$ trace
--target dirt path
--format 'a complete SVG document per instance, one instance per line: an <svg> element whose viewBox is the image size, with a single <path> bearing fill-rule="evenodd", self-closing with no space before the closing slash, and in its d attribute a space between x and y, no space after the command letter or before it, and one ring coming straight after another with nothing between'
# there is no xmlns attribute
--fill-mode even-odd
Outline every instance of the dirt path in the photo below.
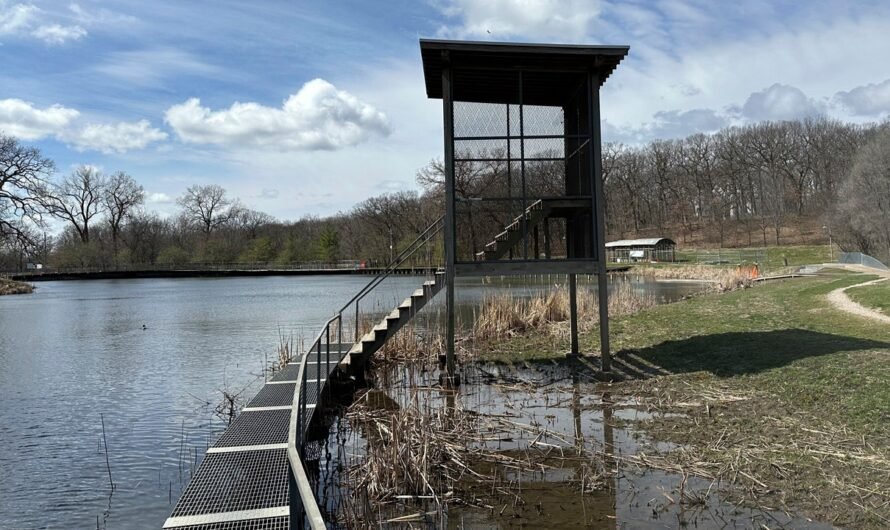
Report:
<svg viewBox="0 0 890 530"><path fill-rule="evenodd" d="M837 289L830 292L827 296L830 303L837 309L859 316L890 324L890 316L884 314L880 312L861 305L849 298L845 291L848 289L866 286L890 280L890 277L886 277L846 287Z"/></svg>

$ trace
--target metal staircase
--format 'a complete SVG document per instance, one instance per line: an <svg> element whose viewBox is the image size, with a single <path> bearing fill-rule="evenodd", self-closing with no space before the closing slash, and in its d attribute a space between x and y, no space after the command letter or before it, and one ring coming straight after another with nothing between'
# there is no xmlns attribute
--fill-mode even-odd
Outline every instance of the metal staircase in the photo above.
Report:
<svg viewBox="0 0 890 530"><path fill-rule="evenodd" d="M445 270L436 270L434 279L424 282L421 288L415 291L359 340L354 345L349 351L343 364L362 366L397 332L415 316L445 285Z"/></svg>
<svg viewBox="0 0 890 530"><path fill-rule="evenodd" d="M494 240L486 244L483 250L476 253L476 261L495 260L500 259L512 249L518 243L523 239L524 232L536 226L547 218L550 213L550 208L545 205L542 200L537 200L526 208L524 212L507 224L502 232L496 234Z"/></svg>

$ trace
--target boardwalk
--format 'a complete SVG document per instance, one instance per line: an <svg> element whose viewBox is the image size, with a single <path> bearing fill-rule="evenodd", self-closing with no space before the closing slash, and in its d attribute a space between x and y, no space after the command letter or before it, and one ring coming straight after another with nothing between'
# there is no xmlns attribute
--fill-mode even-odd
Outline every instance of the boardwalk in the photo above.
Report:
<svg viewBox="0 0 890 530"><path fill-rule="evenodd" d="M327 348L306 355L305 391L298 398L305 400L307 417L301 422L293 422L296 389L299 385L301 358L290 363L267 382L220 438L210 449L163 527L187 530L240 530L255 529L272 530L289 528L290 500L287 451L290 426L309 425L331 372L336 368L337 362L353 345L332 343L329 356Z"/></svg>

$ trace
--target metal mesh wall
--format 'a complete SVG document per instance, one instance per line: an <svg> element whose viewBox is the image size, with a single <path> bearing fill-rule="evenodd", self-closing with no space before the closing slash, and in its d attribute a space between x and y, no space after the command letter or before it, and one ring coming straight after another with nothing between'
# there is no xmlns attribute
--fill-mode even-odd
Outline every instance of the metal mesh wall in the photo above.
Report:
<svg viewBox="0 0 890 530"><path fill-rule="evenodd" d="M460 101L460 95L472 92L460 84L465 77L456 66L453 84L455 99L452 104L453 127L456 261L465 263L483 261L593 259L593 195L590 117L591 90L586 73L533 72L507 69L497 72L498 79L511 78L516 91L506 102Z"/></svg>

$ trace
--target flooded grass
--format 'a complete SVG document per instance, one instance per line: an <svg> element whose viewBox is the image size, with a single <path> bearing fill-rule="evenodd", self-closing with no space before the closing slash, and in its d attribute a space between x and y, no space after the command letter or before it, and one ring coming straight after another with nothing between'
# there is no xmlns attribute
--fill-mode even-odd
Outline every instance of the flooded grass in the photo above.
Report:
<svg viewBox="0 0 890 530"><path fill-rule="evenodd" d="M338 454L337 459L321 463L320 490L340 492L341 502L331 504L341 526L354 528L396 523L428 528L575 527L606 527L659 528L691 525L701 528L795 527L830 528L778 508L738 503L740 495L729 482L712 475L704 477L660 459L660 455L679 449L677 445L654 441L638 428L638 423L671 416L652 411L645 399L615 392L615 387L597 382L595 374L581 365L549 364L524 369L499 365L467 365L462 372L463 383L456 391L438 387L438 372L419 365L390 365L378 371L372 390L363 391L337 421L338 426L328 440L328 450Z"/></svg>
<svg viewBox="0 0 890 530"><path fill-rule="evenodd" d="M865 319L853 318L832 308L825 297L832 290L865 282L873 276L827 272L820 277L777 282L723 294L708 294L611 320L614 370L624 381L613 386L615 392L644 399L647 407L657 414L634 425L652 439L673 443L677 448L658 455L646 453L645 463L735 485L733 497L774 507L790 506L810 516L844 527L887 528L890 520L890 329ZM567 344L536 334L525 334L500 341L489 350L479 352L481 359L490 358L522 366L530 361L563 363ZM594 329L581 336L582 351L593 354L587 360L595 367L599 336Z"/></svg>

